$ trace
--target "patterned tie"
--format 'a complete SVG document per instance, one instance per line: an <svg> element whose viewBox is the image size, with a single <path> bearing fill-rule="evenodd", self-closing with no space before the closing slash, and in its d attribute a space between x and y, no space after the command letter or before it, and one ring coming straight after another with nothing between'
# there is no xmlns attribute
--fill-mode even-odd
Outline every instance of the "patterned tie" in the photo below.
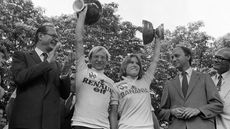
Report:
<svg viewBox="0 0 230 129"><path fill-rule="evenodd" d="M219 75L218 77L217 90L220 91L223 77L221 76L223 75Z"/></svg>
<svg viewBox="0 0 230 129"><path fill-rule="evenodd" d="M46 53L42 53L43 57L44 57L43 62L46 61L47 61L48 54Z"/></svg>
<svg viewBox="0 0 230 129"><path fill-rule="evenodd" d="M188 83L187 76L187 72L183 71L182 74L182 90L184 97L186 96L188 88Z"/></svg>

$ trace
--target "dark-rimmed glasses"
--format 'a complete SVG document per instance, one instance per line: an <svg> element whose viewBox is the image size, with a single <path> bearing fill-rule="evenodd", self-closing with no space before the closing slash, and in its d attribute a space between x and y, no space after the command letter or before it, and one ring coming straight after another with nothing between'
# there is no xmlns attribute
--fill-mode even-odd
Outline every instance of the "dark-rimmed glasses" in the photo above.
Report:
<svg viewBox="0 0 230 129"><path fill-rule="evenodd" d="M225 61L229 61L230 63L230 59L227 59L221 56L214 56L214 60L220 62Z"/></svg>

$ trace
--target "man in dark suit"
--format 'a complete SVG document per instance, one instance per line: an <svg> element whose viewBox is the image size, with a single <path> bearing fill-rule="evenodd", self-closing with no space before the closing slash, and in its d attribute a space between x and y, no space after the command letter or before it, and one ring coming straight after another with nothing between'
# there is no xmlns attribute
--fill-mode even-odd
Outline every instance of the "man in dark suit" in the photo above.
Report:
<svg viewBox="0 0 230 129"><path fill-rule="evenodd" d="M69 96L70 88L70 79L67 70L62 71L60 67L56 61L56 52L60 44L57 39L57 34L54 26L50 24L47 24L42 26L37 30L35 39L36 47L32 52L15 52L13 57L12 68L15 83L17 84L16 97L13 106L11 117L9 124L9 129L60 129L60 97L65 99ZM68 69L68 68L72 62L70 61L64 64L63 69Z"/></svg>
<svg viewBox="0 0 230 129"><path fill-rule="evenodd" d="M6 64L6 61L8 57L7 48L6 50L5 46L1 46L0 44L0 100L3 96L5 91L2 87L3 85L3 76L5 72L3 66L4 68L4 64Z"/></svg>
<svg viewBox="0 0 230 129"><path fill-rule="evenodd" d="M158 115L161 120L165 120L169 122L169 129L215 129L214 117L222 112L223 108L223 104L212 80L209 75L194 71L191 67L192 57L191 50L187 48L182 46L177 46L173 51L172 56L172 60L175 66L179 70L179 74L173 79L168 81L165 86L163 92L161 100L161 109Z"/></svg>

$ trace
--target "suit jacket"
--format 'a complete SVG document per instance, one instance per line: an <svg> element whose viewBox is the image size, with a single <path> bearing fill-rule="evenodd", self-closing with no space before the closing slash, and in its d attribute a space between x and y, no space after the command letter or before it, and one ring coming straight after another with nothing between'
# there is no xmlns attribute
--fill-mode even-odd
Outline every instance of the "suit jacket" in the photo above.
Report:
<svg viewBox="0 0 230 129"><path fill-rule="evenodd" d="M60 97L65 99L69 96L70 88L70 79L71 78L67 77L61 80L59 77L60 73L60 69L57 63L49 63L46 61L42 62L36 52L32 51L33 52L22 53L24 52L15 52L13 58L12 67L12 71L14 76L14 80L17 86L16 98L15 99L9 124L9 128L17 128L40 129L59 129L60 127L60 111Z"/></svg>
<svg viewBox="0 0 230 129"><path fill-rule="evenodd" d="M220 96L224 103L223 113L219 114L216 119L217 125L217 129L230 129L230 71L229 71L225 73L225 77L223 74L223 79L221 87L221 90L219 92ZM214 81L215 84L217 84L218 80L217 76L213 76L215 77L212 77Z"/></svg>
<svg viewBox="0 0 230 129"><path fill-rule="evenodd" d="M163 92L163 94L161 100L161 109L158 115L161 120L165 120L169 122L169 129L215 129L214 121L214 117L222 112L223 106L222 102L220 98L217 90L212 80L209 76L209 75L193 71L192 70L192 74L190 80L188 89L187 94L184 98L184 96L182 92L181 84L179 80L179 76L177 76L173 79L168 81L165 86ZM193 117L187 120L179 119L178 119L170 114L170 109L178 107L183 107L181 106L186 107L198 108L201 112L198 116Z"/></svg>

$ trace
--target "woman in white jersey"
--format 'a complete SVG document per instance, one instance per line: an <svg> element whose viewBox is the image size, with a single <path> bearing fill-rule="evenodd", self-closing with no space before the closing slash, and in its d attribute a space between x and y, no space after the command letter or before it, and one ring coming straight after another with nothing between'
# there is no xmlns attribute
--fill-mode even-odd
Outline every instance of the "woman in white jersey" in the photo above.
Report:
<svg viewBox="0 0 230 129"><path fill-rule="evenodd" d="M97 46L91 49L88 56L89 60L90 68L88 66L85 62L85 58L83 44L83 39L84 23L87 6L79 15L77 22L76 29L76 62L77 60L76 67L76 86L77 98L74 113L72 119L72 125L73 129L110 129L109 118L108 120L109 115L108 110L110 101L112 97L112 93L113 81L104 74L104 69L106 65L110 58L110 54L105 48L101 46Z"/></svg>
<svg viewBox="0 0 230 129"><path fill-rule="evenodd" d="M160 50L160 42L158 38L155 40L155 47L153 59L150 66L144 74L143 73L141 62L141 58L136 54L132 54L127 56L124 60L121 65L121 75L123 79L123 80L115 84L114 86L116 90L117 96L111 103L111 115L110 119L111 123L111 128L114 129L118 128L119 129L154 129L154 125L152 116L151 107L151 100L149 90L150 92L150 84L153 78L154 78L154 74L157 64L159 56ZM117 118L117 117L119 113L120 118L118 123Z"/></svg>

